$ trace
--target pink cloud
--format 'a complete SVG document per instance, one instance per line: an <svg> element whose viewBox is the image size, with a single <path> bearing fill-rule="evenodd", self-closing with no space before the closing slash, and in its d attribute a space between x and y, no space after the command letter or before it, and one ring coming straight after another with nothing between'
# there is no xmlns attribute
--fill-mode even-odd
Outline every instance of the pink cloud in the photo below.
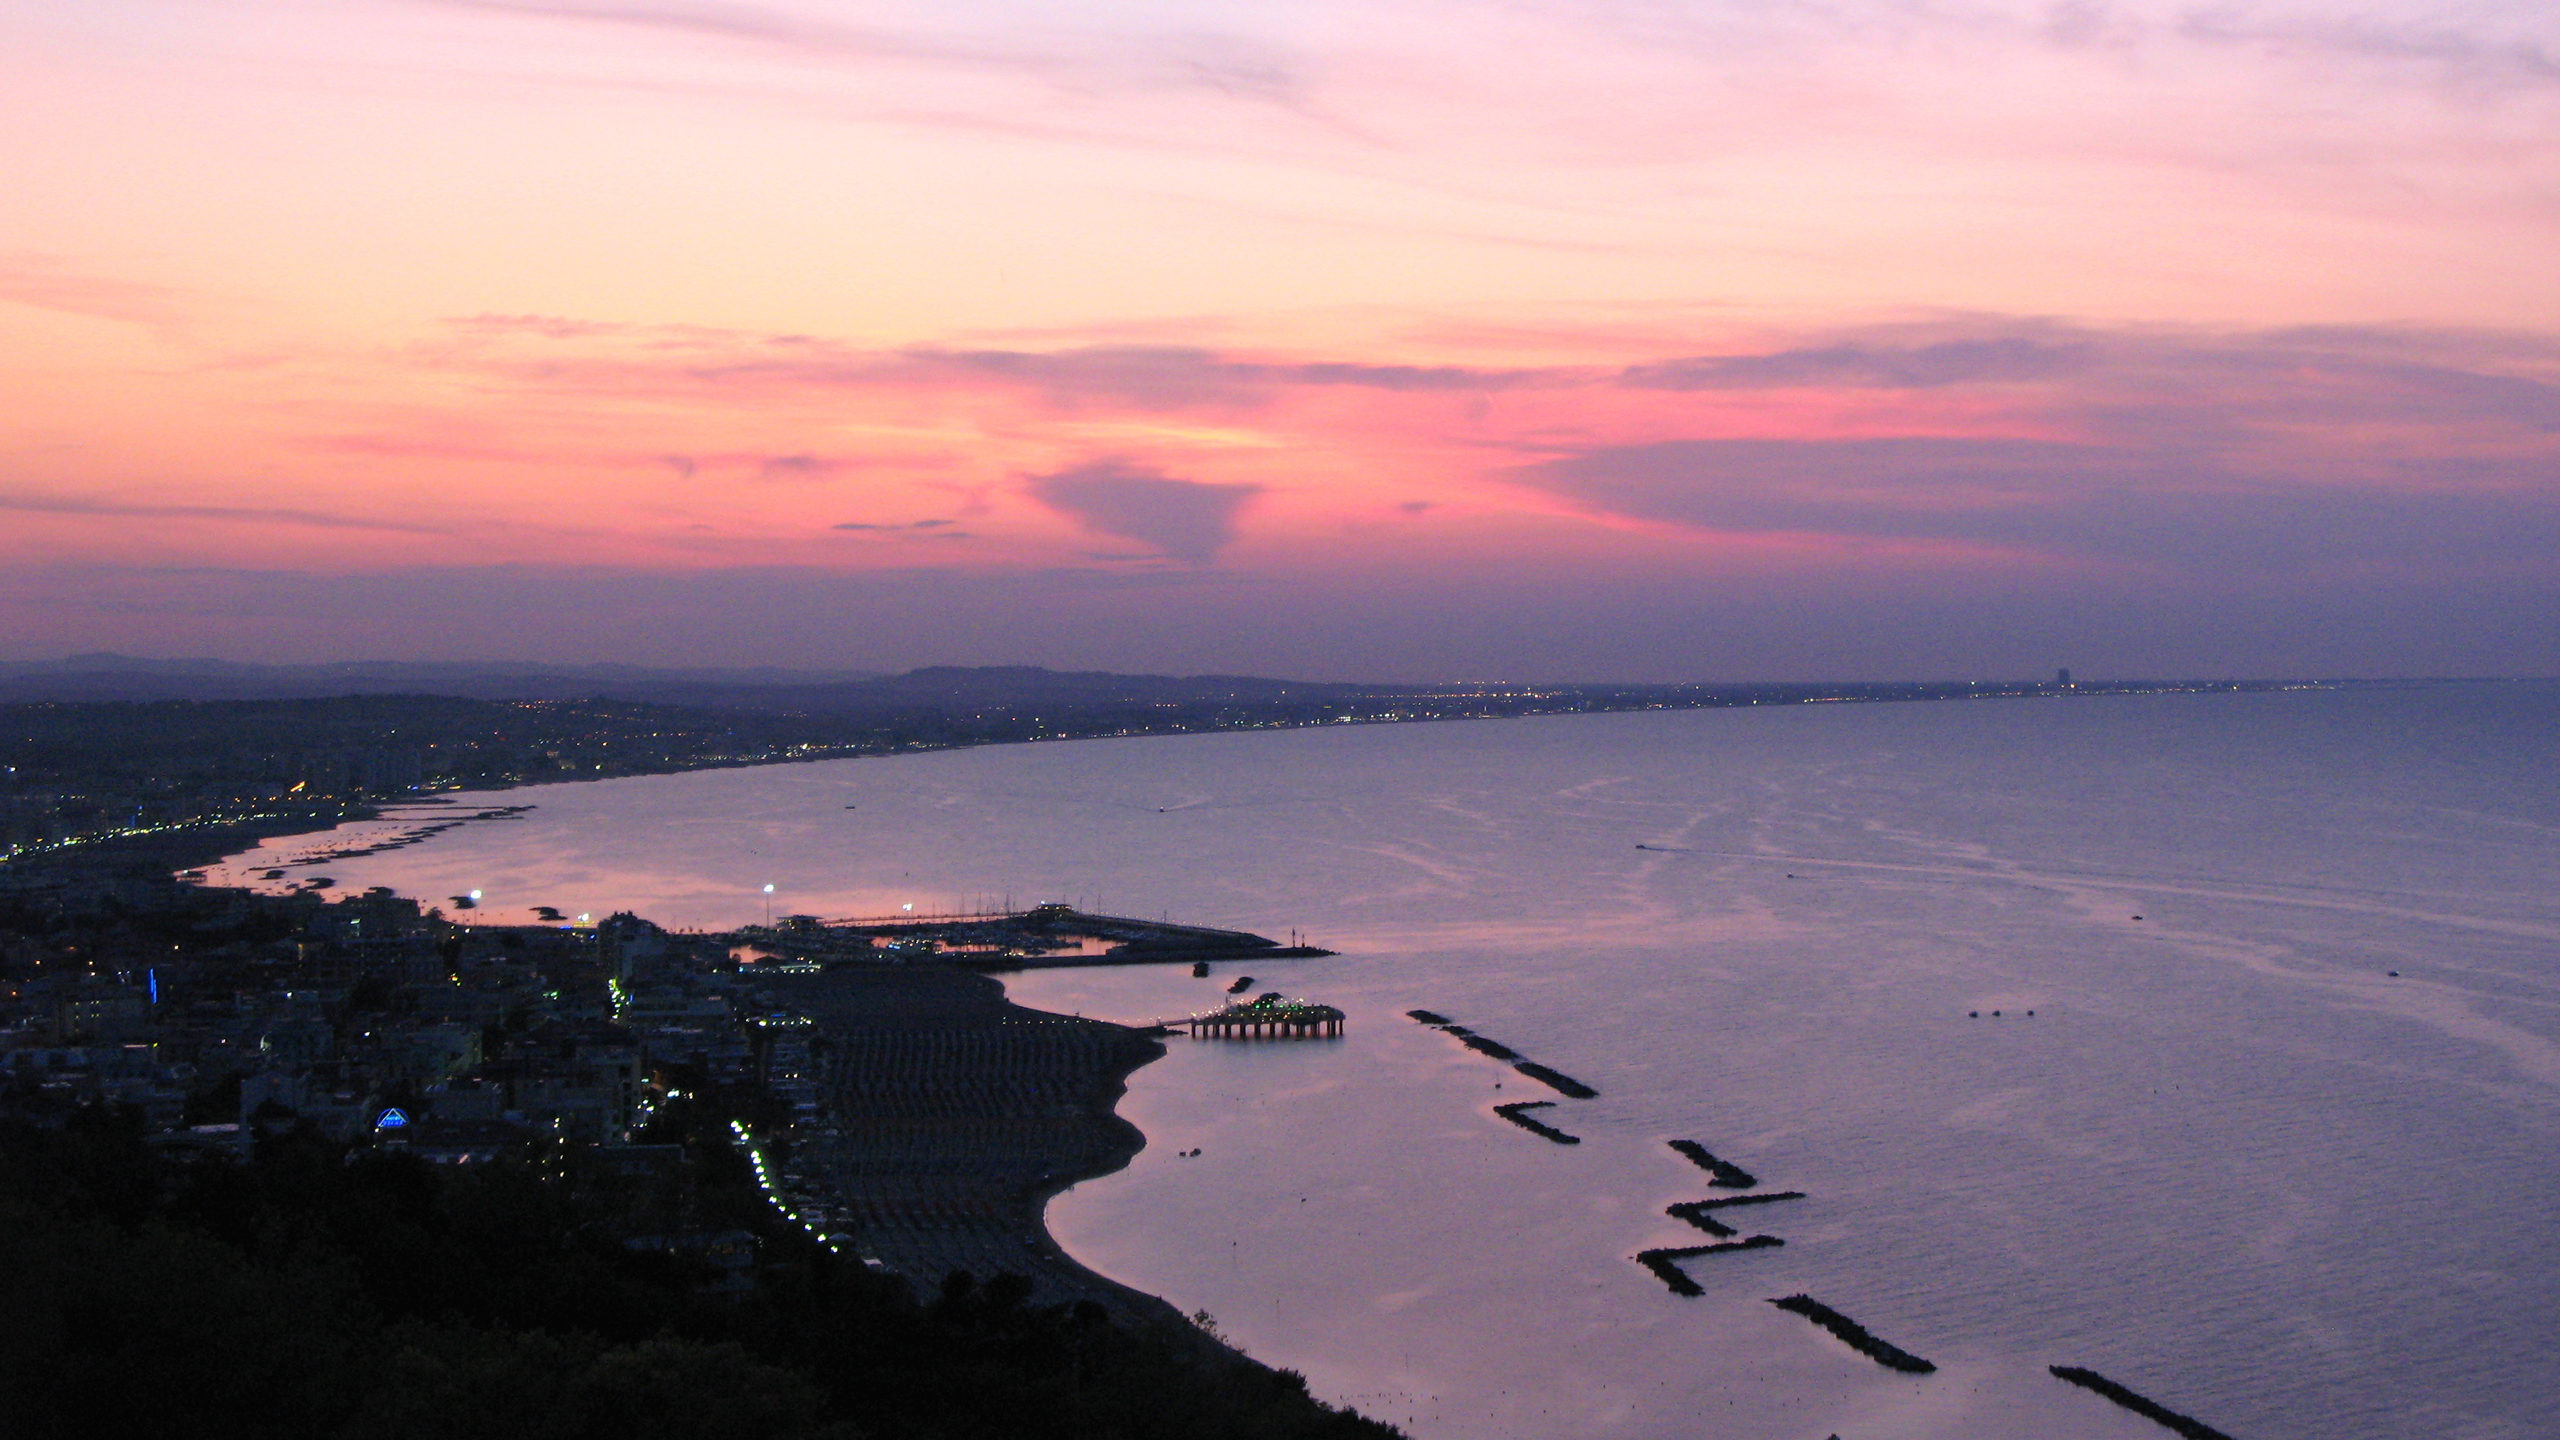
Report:
<svg viewBox="0 0 2560 1440"><path fill-rule="evenodd" d="M1260 485L1214 484L1180 478L1116 456L1027 479L1026 489L1041 503L1094 531L1143 543L1167 558L1205 566L1234 538L1236 519L1261 490Z"/></svg>
<svg viewBox="0 0 2560 1440"><path fill-rule="evenodd" d="M32 257L0 259L0 302L101 319L152 325L175 323L189 314L188 296L174 287L147 282L78 272L54 261Z"/></svg>

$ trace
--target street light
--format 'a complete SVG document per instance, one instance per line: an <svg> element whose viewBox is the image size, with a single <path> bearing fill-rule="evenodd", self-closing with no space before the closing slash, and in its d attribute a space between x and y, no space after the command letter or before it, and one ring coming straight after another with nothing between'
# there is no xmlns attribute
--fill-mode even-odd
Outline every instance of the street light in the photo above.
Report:
<svg viewBox="0 0 2560 1440"><path fill-rule="evenodd" d="M768 882L763 887L763 892L766 898L765 903L765 923L769 929L771 922L771 898L776 889L775 884Z"/></svg>

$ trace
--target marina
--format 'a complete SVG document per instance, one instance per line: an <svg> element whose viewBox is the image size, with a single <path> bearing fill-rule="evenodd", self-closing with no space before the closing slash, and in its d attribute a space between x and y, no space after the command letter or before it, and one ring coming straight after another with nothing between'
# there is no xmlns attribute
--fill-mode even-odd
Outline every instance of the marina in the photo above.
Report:
<svg viewBox="0 0 2560 1440"><path fill-rule="evenodd" d="M1020 910L919 917L913 914L830 920L795 914L726 931L728 943L766 957L822 963L946 963L986 970L1117 964L1190 964L1199 975L1214 961L1321 958L1335 953L1318 947L1280 942L1248 932L1130 917L1085 913L1066 903L1050 902Z"/></svg>

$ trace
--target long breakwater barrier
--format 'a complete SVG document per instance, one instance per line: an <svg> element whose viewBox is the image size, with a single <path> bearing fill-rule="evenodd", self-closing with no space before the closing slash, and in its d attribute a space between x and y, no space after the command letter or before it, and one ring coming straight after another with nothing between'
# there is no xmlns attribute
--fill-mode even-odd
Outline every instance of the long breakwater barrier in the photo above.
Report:
<svg viewBox="0 0 2560 1440"><path fill-rule="evenodd" d="M1514 1065L1514 1069L1522 1074L1546 1084L1571 1098L1581 1099L1596 1098L1598 1093L1595 1089L1571 1077L1537 1062L1522 1060Z"/></svg>
<svg viewBox="0 0 2560 1440"><path fill-rule="evenodd" d="M2233 1440L2227 1434L2191 1417L2169 1409L2091 1370L2081 1367L2055 1365L2048 1368L2050 1374L2069 1383L2089 1390L2124 1408L2159 1424L2188 1440Z"/></svg>
<svg viewBox="0 0 2560 1440"><path fill-rule="evenodd" d="M1634 1259L1658 1277L1675 1295L1692 1298L1705 1294L1704 1288L1676 1264L1680 1260L1710 1255L1783 1247L1784 1241L1774 1236L1758 1235L1739 1241L1698 1246L1652 1248L1638 1252Z"/></svg>
<svg viewBox="0 0 2560 1440"><path fill-rule="evenodd" d="M1734 1229L1711 1217L1711 1212L1727 1208L1804 1198L1804 1191L1784 1191L1751 1195L1675 1203L1666 1208L1666 1215L1683 1221L1711 1235L1727 1238L1737 1233Z"/></svg>
<svg viewBox="0 0 2560 1440"><path fill-rule="evenodd" d="M1599 1093L1595 1088L1550 1067L1528 1059L1512 1048L1432 1010L1416 1008L1406 1011L1408 1017L1425 1026L1448 1034L1469 1048L1498 1061L1509 1063L1515 1071L1574 1099L1596 1098Z"/></svg>
<svg viewBox="0 0 2560 1440"><path fill-rule="evenodd" d="M1527 1114L1528 1110L1553 1107L1555 1101L1528 1101L1494 1106L1495 1113L1514 1124L1556 1143L1572 1145L1581 1143L1579 1137L1549 1126Z"/></svg>
<svg viewBox="0 0 2560 1440"><path fill-rule="evenodd" d="M1757 1185L1757 1178L1741 1167L1718 1157L1694 1140L1679 1139L1667 1142L1670 1148L1710 1174L1710 1186L1722 1188L1747 1189Z"/></svg>
<svg viewBox="0 0 2560 1440"><path fill-rule="evenodd" d="M1802 1293L1770 1300L1773 1305L1804 1317L1832 1334L1850 1347L1883 1367L1908 1374L1933 1374L1937 1368L1933 1363L1884 1341L1844 1314Z"/></svg>

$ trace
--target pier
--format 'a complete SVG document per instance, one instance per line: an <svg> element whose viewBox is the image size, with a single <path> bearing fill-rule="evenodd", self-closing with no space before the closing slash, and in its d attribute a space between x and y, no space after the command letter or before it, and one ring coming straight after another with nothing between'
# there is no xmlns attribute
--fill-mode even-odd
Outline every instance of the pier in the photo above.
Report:
<svg viewBox="0 0 2560 1440"><path fill-rule="evenodd" d="M1345 1013L1334 1007L1301 1000L1285 999L1273 992L1245 1002L1232 1003L1218 1010L1191 1015L1185 1023L1192 1038L1244 1039L1261 1038L1337 1038L1344 1033Z"/></svg>

